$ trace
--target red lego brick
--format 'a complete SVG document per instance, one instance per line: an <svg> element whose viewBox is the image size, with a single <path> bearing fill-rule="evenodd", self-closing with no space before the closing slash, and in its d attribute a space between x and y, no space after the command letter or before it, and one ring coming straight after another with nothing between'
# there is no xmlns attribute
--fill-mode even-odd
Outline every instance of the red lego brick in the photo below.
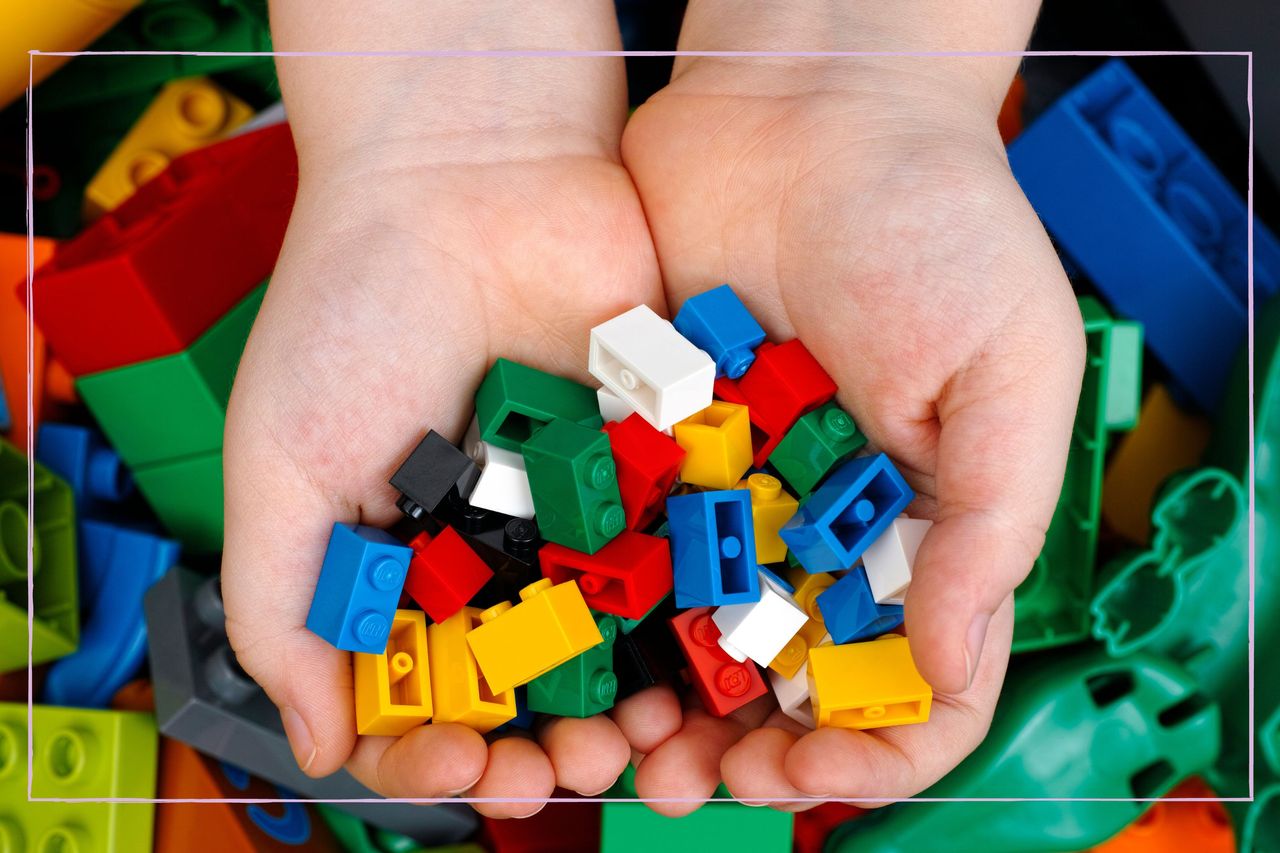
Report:
<svg viewBox="0 0 1280 853"><path fill-rule="evenodd" d="M808 810L799 812L794 815L793 830L793 853L822 853L826 839L835 827L865 814L866 810L848 804L829 802Z"/></svg>
<svg viewBox="0 0 1280 853"><path fill-rule="evenodd" d="M652 523L661 511L679 473L686 452L672 438L655 429L638 414L634 413L621 422L607 422L602 430L608 434L617 472L617 478L628 530L640 530Z"/></svg>
<svg viewBox="0 0 1280 853"><path fill-rule="evenodd" d="M717 717L723 717L766 693L768 688L755 665L749 660L744 663L735 661L719 647L718 641L721 633L710 617L712 608L704 607L684 611L670 620L670 625L688 664L689 678L708 712Z"/></svg>
<svg viewBox="0 0 1280 853"><path fill-rule="evenodd" d="M269 275L277 258L297 187L297 162L287 125L278 125L230 139L177 158L161 175L146 184L121 206L59 249L34 275L34 318L55 355L71 374L79 376L172 354L185 348Z"/></svg>
<svg viewBox="0 0 1280 853"><path fill-rule="evenodd" d="M484 819L480 839L485 849L497 853L598 853L601 848L601 803L560 802L550 803L534 816L518 820L506 820ZM572 792L557 788L551 794L555 799L575 796Z"/></svg>
<svg viewBox="0 0 1280 853"><path fill-rule="evenodd" d="M424 530L407 543L414 551L403 590L437 623L444 621L458 612L493 576L493 572L453 528L446 525L434 538Z"/></svg>
<svg viewBox="0 0 1280 853"><path fill-rule="evenodd" d="M753 466L757 468L763 467L765 461L784 437L785 433L771 434L757 423L745 396L740 390L737 382L726 377L716 379L714 386L714 395L717 400L747 406L750 424L753 460Z"/></svg>
<svg viewBox="0 0 1280 853"><path fill-rule="evenodd" d="M546 544L538 554L543 575L557 584L570 580L576 581L588 606L595 610L630 619L640 619L673 589L672 559L668 541L662 538L626 530L595 553L590 555L553 543Z"/></svg>

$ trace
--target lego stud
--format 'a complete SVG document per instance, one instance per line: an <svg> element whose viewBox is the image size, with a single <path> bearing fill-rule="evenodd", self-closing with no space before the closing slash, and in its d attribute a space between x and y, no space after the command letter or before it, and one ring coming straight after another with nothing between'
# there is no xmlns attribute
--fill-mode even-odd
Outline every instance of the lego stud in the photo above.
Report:
<svg viewBox="0 0 1280 853"><path fill-rule="evenodd" d="M102 841L92 839L87 832L75 825L61 825L50 828L40 835L31 849L47 853L86 853L100 846ZM4 850L20 850L25 848L16 845L12 847L0 847ZM4 841L4 835L0 831L0 842Z"/></svg>
<svg viewBox="0 0 1280 853"><path fill-rule="evenodd" d="M57 730L49 740L44 750L43 761L46 771L53 780L62 784L72 784L97 762L97 743L93 734L86 730L68 727Z"/></svg>
<svg viewBox="0 0 1280 853"><path fill-rule="evenodd" d="M718 691L729 697L734 698L744 695L750 688L752 683L751 675L747 668L748 664L733 662L721 666L715 674L715 683Z"/></svg>
<svg viewBox="0 0 1280 853"><path fill-rule="evenodd" d="M602 641L598 646L607 650L614 645L619 631L619 622L617 618L611 615L602 615L597 617L596 621L597 627L602 637Z"/></svg>
<svg viewBox="0 0 1280 853"><path fill-rule="evenodd" d="M754 361L755 355L750 350L736 349L726 353L717 367L731 379L738 379L744 374Z"/></svg>
<svg viewBox="0 0 1280 853"><path fill-rule="evenodd" d="M205 660L202 668L205 686L222 702L229 705L240 705L259 693L260 687L243 671L228 643L221 643Z"/></svg>
<svg viewBox="0 0 1280 853"><path fill-rule="evenodd" d="M217 634L225 633L225 613L219 577L211 577L202 583L196 590L192 597L192 606L195 614L202 624Z"/></svg>
<svg viewBox="0 0 1280 853"><path fill-rule="evenodd" d="M122 463L118 454L111 449L100 447L91 454L88 467L88 490L93 497L103 501L119 502L129 495L133 487L132 477Z"/></svg>
<svg viewBox="0 0 1280 853"><path fill-rule="evenodd" d="M617 678L613 672L605 670L597 670L590 676L587 687L587 694L590 702L597 705L611 705L617 693Z"/></svg>
<svg viewBox="0 0 1280 853"><path fill-rule="evenodd" d="M505 601L496 604L480 613L479 618L482 624L490 622L509 610L514 606L511 602Z"/></svg>
<svg viewBox="0 0 1280 853"><path fill-rule="evenodd" d="M196 87L184 94L179 103L179 112L182 119L192 133L200 137L211 138L224 129L230 116L230 105L225 97L215 90L201 87Z"/></svg>
<svg viewBox="0 0 1280 853"><path fill-rule="evenodd" d="M414 662L412 657L409 653L401 651L394 654L389 662L389 683L393 685L404 679L414 669Z"/></svg>
<svg viewBox="0 0 1280 853"><path fill-rule="evenodd" d="M405 579L405 568L394 559L386 556L377 560L370 569L370 580L375 589L386 592L399 589L403 586Z"/></svg>
<svg viewBox="0 0 1280 853"><path fill-rule="evenodd" d="M380 614L370 611L366 611L358 617L355 623L355 634L361 643L368 646L382 648L389 636L389 624L387 619Z"/></svg>
<svg viewBox="0 0 1280 853"><path fill-rule="evenodd" d="M27 572L26 550L28 541L27 536L27 517L25 512L15 501L0 502L0 584L6 584L25 579Z"/></svg>
<svg viewBox="0 0 1280 853"><path fill-rule="evenodd" d="M625 526L625 512L619 504L610 503L599 507L594 512L595 529L600 535L611 538L618 535Z"/></svg>
<svg viewBox="0 0 1280 853"><path fill-rule="evenodd" d="M689 634L693 641L706 648L717 648L720 635L719 629L714 623L709 613L704 613L691 622L688 629Z"/></svg>
<svg viewBox="0 0 1280 853"><path fill-rule="evenodd" d="M507 522L504 528L503 543L503 549L509 554L518 558L525 557L531 554L538 538L538 525L532 520L520 518L516 518Z"/></svg>
<svg viewBox="0 0 1280 853"><path fill-rule="evenodd" d="M802 635L796 634L777 654L771 665L787 668L796 667L807 655L809 644Z"/></svg>
<svg viewBox="0 0 1280 853"><path fill-rule="evenodd" d="M608 455L602 454L591 459L585 469L584 480L586 485L597 490L604 489L616 482L616 467L614 462Z"/></svg>
<svg viewBox="0 0 1280 853"><path fill-rule="evenodd" d="M521 601L526 601L545 591L551 589L554 585L550 579L542 578L522 588L519 593Z"/></svg>
<svg viewBox="0 0 1280 853"><path fill-rule="evenodd" d="M767 474L753 474L748 477L748 487L753 503L770 502L778 499L782 491L782 484L778 479Z"/></svg>
<svg viewBox="0 0 1280 853"><path fill-rule="evenodd" d="M135 189L146 183L163 172L169 166L170 158L161 152L153 150L140 150L133 155L128 167L128 179Z"/></svg>
<svg viewBox="0 0 1280 853"><path fill-rule="evenodd" d="M822 418L820 428L828 436L836 441L843 441L852 437L857 431L856 424L848 414L839 408L831 408L826 411Z"/></svg>

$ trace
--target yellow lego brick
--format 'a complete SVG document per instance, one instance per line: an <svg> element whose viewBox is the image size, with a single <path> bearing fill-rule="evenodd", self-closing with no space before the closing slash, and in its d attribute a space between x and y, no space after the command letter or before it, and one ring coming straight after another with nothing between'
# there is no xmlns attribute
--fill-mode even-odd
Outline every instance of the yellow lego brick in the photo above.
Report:
<svg viewBox="0 0 1280 853"><path fill-rule="evenodd" d="M705 409L676 424L674 428L674 437L678 445L686 451L679 478L684 482L713 489L732 489L752 465L751 430L747 406L716 401Z"/></svg>
<svg viewBox="0 0 1280 853"><path fill-rule="evenodd" d="M837 581L830 573L809 574L801 567L796 567L787 573L786 579L795 589L793 597L798 606L807 614L808 620L798 633L794 635L769 664L769 668L788 679L793 678L807 659L809 650L819 644L827 635L821 611L818 607L816 601L818 595Z"/></svg>
<svg viewBox="0 0 1280 853"><path fill-rule="evenodd" d="M761 564L777 563L786 560L787 546L778 533L798 510L798 501L784 490L780 480L768 474L756 473L737 483L734 489L746 489L750 490L757 562Z"/></svg>
<svg viewBox="0 0 1280 853"><path fill-rule="evenodd" d="M252 108L206 78L195 77L170 82L159 93L87 185L85 197L86 213L93 218L116 207L132 195L136 189L163 171L172 159L218 140L253 116Z"/></svg>
<svg viewBox="0 0 1280 853"><path fill-rule="evenodd" d="M483 734L513 719L517 712L514 689L494 694L477 665L466 639L466 634L481 624L481 609L473 607L463 607L458 613L443 622L429 625L428 636L435 723L451 722L465 725Z"/></svg>
<svg viewBox="0 0 1280 853"><path fill-rule="evenodd" d="M481 625L468 633L466 637L480 670L485 676L492 691L500 693L525 683L604 641L575 581L569 581L556 585L544 578L520 590L521 603L513 606L507 601L481 612Z"/></svg>
<svg viewBox="0 0 1280 853"><path fill-rule="evenodd" d="M415 610L396 610L386 648L382 654L354 653L354 666L357 730L362 735L399 736L428 721L432 715L431 680L425 613Z"/></svg>
<svg viewBox="0 0 1280 853"><path fill-rule="evenodd" d="M916 670L906 637L890 635L873 641L842 645L822 645L809 650L808 676L812 705L817 726L865 729L924 722L928 719L932 695L931 689Z"/></svg>

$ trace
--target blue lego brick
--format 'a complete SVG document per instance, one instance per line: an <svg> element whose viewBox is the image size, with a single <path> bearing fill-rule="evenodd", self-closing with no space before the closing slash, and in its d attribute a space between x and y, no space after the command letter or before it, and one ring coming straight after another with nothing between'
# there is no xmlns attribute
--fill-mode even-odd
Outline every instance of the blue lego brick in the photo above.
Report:
<svg viewBox="0 0 1280 853"><path fill-rule="evenodd" d="M339 649L380 655L385 649L391 624L413 552L389 533L373 527L335 522L305 627Z"/></svg>
<svg viewBox="0 0 1280 853"><path fill-rule="evenodd" d="M760 597L759 581L754 544L754 534L749 491L744 490L702 492L669 498L666 504L672 552L676 606L682 608L757 602Z"/></svg>
<svg viewBox="0 0 1280 853"><path fill-rule="evenodd" d="M515 692L516 715L510 720L493 730L491 734L498 735L512 734L517 729L528 732L532 731L535 721L534 712L529 709L527 699L527 686L522 685L514 688Z"/></svg>
<svg viewBox="0 0 1280 853"><path fill-rule="evenodd" d="M789 594L795 594L795 587L789 582L774 572L766 566L759 566L758 570L765 578L770 583Z"/></svg>
<svg viewBox="0 0 1280 853"><path fill-rule="evenodd" d="M38 429L36 441L36 459L69 483L72 489L78 519L93 513L103 505L119 503L129 497L133 490L133 480L115 450L108 445L97 431L84 426L45 422Z"/></svg>
<svg viewBox="0 0 1280 853"><path fill-rule="evenodd" d="M914 498L914 493L884 453L873 456L856 458L843 464L802 504L797 514L784 525L780 534L799 563L810 573L833 571L849 568L858 560L864 550L880 535Z"/></svg>
<svg viewBox="0 0 1280 853"><path fill-rule="evenodd" d="M1008 147L1009 162L1023 190L1057 243L1089 276L1118 313L1143 323L1149 345L1180 387L1208 411L1214 411L1247 327L1247 209L1240 197L1122 61L1109 62L1059 100ZM1254 222L1254 278L1259 302L1280 290L1280 244L1264 225Z"/></svg>
<svg viewBox="0 0 1280 853"><path fill-rule="evenodd" d="M708 353L716 363L716 376L736 379L742 376L754 360L753 350L765 341L766 333L727 283L688 299L674 318L673 324L678 332L697 347Z"/></svg>
<svg viewBox="0 0 1280 853"><path fill-rule="evenodd" d="M859 565L820 594L816 600L828 632L836 644L844 644L873 638L897 627L904 622L904 608L900 605L882 605L875 602L865 570Z"/></svg>
<svg viewBox="0 0 1280 853"><path fill-rule="evenodd" d="M100 521L82 519L79 526L80 558L79 563L80 601L83 611L80 644L76 651L52 664L45 681L41 700L44 704L105 709L118 689L135 676L146 656L146 629L142 603L146 590L177 562L181 546L174 540Z"/></svg>

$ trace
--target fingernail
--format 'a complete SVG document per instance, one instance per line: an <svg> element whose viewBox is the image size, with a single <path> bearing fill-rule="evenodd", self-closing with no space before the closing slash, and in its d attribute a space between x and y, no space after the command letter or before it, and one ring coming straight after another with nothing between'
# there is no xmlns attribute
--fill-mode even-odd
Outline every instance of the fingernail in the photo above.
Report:
<svg viewBox="0 0 1280 853"><path fill-rule="evenodd" d="M457 789L445 792L445 797L454 797L461 796L475 787L483 776L483 770L479 776L478 774L471 783Z"/></svg>
<svg viewBox="0 0 1280 853"><path fill-rule="evenodd" d="M309 729L301 716L295 709L287 706L280 711L284 728L296 761L302 771L307 772L316 757L317 750Z"/></svg>
<svg viewBox="0 0 1280 853"><path fill-rule="evenodd" d="M971 685L980 659L991 614L979 613L973 617L967 632L964 653L968 679L966 688Z"/></svg>

